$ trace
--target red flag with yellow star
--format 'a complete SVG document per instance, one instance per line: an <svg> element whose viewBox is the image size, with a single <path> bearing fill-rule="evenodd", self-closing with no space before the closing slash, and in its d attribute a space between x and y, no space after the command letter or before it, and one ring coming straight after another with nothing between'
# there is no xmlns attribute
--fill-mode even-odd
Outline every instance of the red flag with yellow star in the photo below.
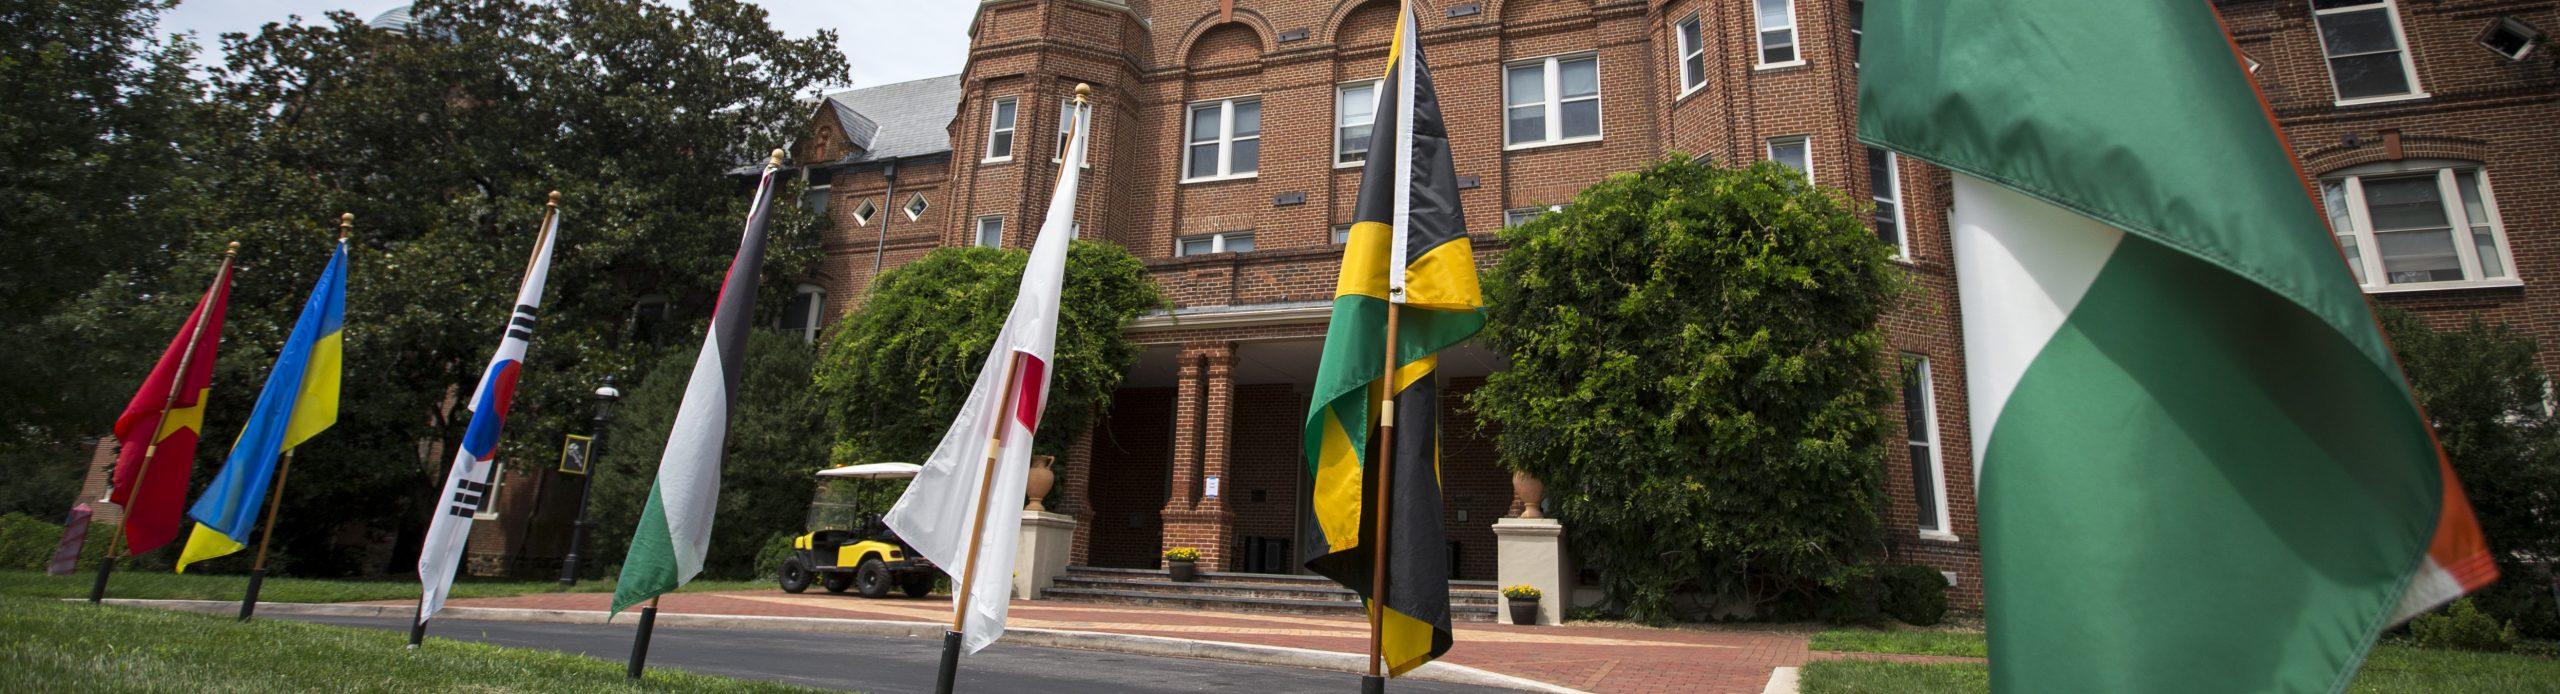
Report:
<svg viewBox="0 0 2560 694"><path fill-rule="evenodd" d="M215 280L113 427L120 446L109 499L125 511L122 526L129 554L140 554L174 541L184 519L182 502L190 479L231 282L231 263L227 257Z"/></svg>

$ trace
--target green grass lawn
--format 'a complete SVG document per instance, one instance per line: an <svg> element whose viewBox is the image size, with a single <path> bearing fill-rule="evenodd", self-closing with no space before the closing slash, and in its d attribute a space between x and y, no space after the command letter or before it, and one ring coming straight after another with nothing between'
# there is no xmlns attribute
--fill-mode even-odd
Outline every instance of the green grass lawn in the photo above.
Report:
<svg viewBox="0 0 2560 694"><path fill-rule="evenodd" d="M794 692L813 691L779 684L698 675L653 667L642 684L626 680L622 663L553 652L435 639L424 650L406 650L404 633L267 620L244 623L225 617L0 596L0 691L459 691L482 692L660 691L687 692Z"/></svg>
<svg viewBox="0 0 2560 694"><path fill-rule="evenodd" d="M119 571L113 575L108 592L110 598L240 600L246 590L246 575L177 574L161 571ZM420 595L420 584L410 580L320 580L270 576L261 587L261 602L314 603L414 599ZM0 571L0 596L43 598L87 598L93 584L94 572L82 572L64 576L52 576L33 571ZM465 578L456 582L451 595L454 599L496 597L563 591L556 581L502 581ZM685 586L682 592L772 589L775 584L765 581L696 581ZM567 592L610 592L614 584L611 580L583 581Z"/></svg>
<svg viewBox="0 0 2560 694"><path fill-rule="evenodd" d="M2442 692L2449 694L2522 694L2530 692L2560 692L2560 659L2541 654L2496 654L2430 649L2387 643L2375 647L2348 691L2362 693ZM1891 692L1932 693L1984 692L1989 690L1987 665L1976 663L1942 663L1924 664L1847 660L1810 662L1801 672L1801 691L1807 694L1857 694ZM1984 636L1978 632L1948 631L1840 629L1823 632L1812 637L1811 648L1818 650L1983 657L1985 650Z"/></svg>

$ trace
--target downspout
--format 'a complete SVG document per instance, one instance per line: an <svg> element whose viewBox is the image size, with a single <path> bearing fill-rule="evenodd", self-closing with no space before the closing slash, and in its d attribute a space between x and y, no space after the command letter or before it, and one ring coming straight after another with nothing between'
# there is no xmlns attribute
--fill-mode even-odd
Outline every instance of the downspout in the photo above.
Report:
<svg viewBox="0 0 2560 694"><path fill-rule="evenodd" d="M884 164L883 173L887 183L883 205L880 211L881 224L875 249L874 267L869 282L875 282L883 269L886 241L889 235L889 227L896 211L892 209L895 199L895 185L897 173L897 160L893 159ZM870 285L866 283L866 293Z"/></svg>

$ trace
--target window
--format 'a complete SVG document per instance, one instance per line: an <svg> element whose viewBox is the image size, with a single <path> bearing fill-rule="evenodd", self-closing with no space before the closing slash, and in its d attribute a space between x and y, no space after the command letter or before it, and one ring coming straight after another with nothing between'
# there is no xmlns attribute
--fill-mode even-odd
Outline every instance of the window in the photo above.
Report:
<svg viewBox="0 0 2560 694"><path fill-rule="evenodd" d="M926 199L921 193L913 194L903 209L906 216L912 221L918 220L927 210L929 205Z"/></svg>
<svg viewBox="0 0 2560 694"><path fill-rule="evenodd" d="M782 333L801 337L805 343L814 341L822 322L821 316L824 306L825 290L815 285L802 284L797 286L793 296L779 317L775 327Z"/></svg>
<svg viewBox="0 0 2560 694"><path fill-rule="evenodd" d="M853 211L853 218L858 226L867 226L879 210L870 200L866 199Z"/></svg>
<svg viewBox="0 0 2560 694"><path fill-rule="evenodd" d="M1683 96L1704 87L1707 81L1703 39L1699 15L1693 14L1675 24Z"/></svg>
<svg viewBox="0 0 2560 694"><path fill-rule="evenodd" d="M2352 273L2367 290L2512 284L2510 254L2485 172L2474 163L2413 160L2356 167L2322 181L2323 201Z"/></svg>
<svg viewBox="0 0 2560 694"><path fill-rule="evenodd" d="M669 323L670 303L666 296L653 294L642 297L636 301L632 310L630 325L630 335L634 341L644 344L662 344L670 330Z"/></svg>
<svg viewBox="0 0 2560 694"><path fill-rule="evenodd" d="M1793 0L1755 0L1760 64L1762 68L1797 65L1802 62L1798 54Z"/></svg>
<svg viewBox="0 0 2560 694"><path fill-rule="evenodd" d="M999 215L977 217L976 224L975 245L984 248L1001 248L1003 229L1003 217Z"/></svg>
<svg viewBox="0 0 2560 694"><path fill-rule="evenodd" d="M2502 17L2491 24L2478 40L2480 44L2501 56L2514 61L2522 61L2531 56L2536 46L2544 40L2544 34L2532 26L2512 17Z"/></svg>
<svg viewBox="0 0 2560 694"><path fill-rule="evenodd" d="M1507 147L1514 148L1599 139L1601 132L1599 88L1595 56L1583 55L1578 57L1548 58L1512 64L1505 71Z"/></svg>
<svg viewBox="0 0 2560 694"><path fill-rule="evenodd" d="M1381 80L1369 80L1338 86L1335 132L1335 166L1340 167L1365 163L1380 97Z"/></svg>
<svg viewBox="0 0 2560 694"><path fill-rule="evenodd" d="M1549 205L1547 206L1536 206L1506 210L1504 214L1504 224L1506 228L1522 226L1553 212L1559 212L1564 209L1565 205Z"/></svg>
<svg viewBox="0 0 2560 694"><path fill-rule="evenodd" d="M1007 161L1011 160L1017 115L1017 99L1010 97L993 100L990 112L990 128L985 162Z"/></svg>
<svg viewBox="0 0 2560 694"><path fill-rule="evenodd" d="M830 187L826 185L813 185L808 187L801 200L804 209L822 217L828 212L828 202L830 191Z"/></svg>
<svg viewBox="0 0 2560 694"><path fill-rule="evenodd" d="M1347 244L1352 225L1348 224L1334 225L1331 229L1331 243L1335 245L1342 245Z"/></svg>
<svg viewBox="0 0 2560 694"><path fill-rule="evenodd" d="M1253 233L1249 231L1241 232L1226 232L1185 237L1177 241L1176 256L1188 256L1226 252L1242 253L1252 251L1254 247Z"/></svg>
<svg viewBox="0 0 2560 694"><path fill-rule="evenodd" d="M2414 67L2406 49L2396 7L2392 0L2311 0L2322 46L2338 102L2342 105L2425 96L2418 89Z"/></svg>
<svg viewBox="0 0 2560 694"><path fill-rule="evenodd" d="M1187 111L1187 130L1183 181L1187 182L1215 180L1253 176L1258 169L1260 106L1258 99L1229 99L1192 105Z"/></svg>
<svg viewBox="0 0 2560 694"><path fill-rule="evenodd" d="M1053 151L1052 163L1060 163L1070 144L1069 139L1074 128L1079 111L1072 98L1062 100L1056 140L1056 147ZM1083 168L1090 168L1090 151L1079 164Z"/></svg>
<svg viewBox="0 0 2560 694"><path fill-rule="evenodd" d="M1769 160L1803 173L1808 183L1813 180L1812 164L1810 158L1808 141L1805 136L1790 136L1770 139L1767 145L1767 156Z"/></svg>
<svg viewBox="0 0 2560 694"><path fill-rule="evenodd" d="M1949 529L1942 464L1935 434L1934 396L1929 363L1925 356L1904 354L1901 363L1902 401L1905 411L1906 440L1914 493L1913 498L1919 534L1936 539L1955 539Z"/></svg>
<svg viewBox="0 0 2560 694"><path fill-rule="evenodd" d="M1897 257L1910 258L1908 242L1904 235L1898 165L1898 157L1891 151L1871 147L1867 149L1871 191L1875 206L1874 215L1874 226L1880 239L1896 248Z"/></svg>
<svg viewBox="0 0 2560 694"><path fill-rule="evenodd" d="M1848 3L1850 32L1852 39L1850 56L1854 67L1862 67L1861 57L1863 38L1863 15L1866 4L1864 0L1852 0Z"/></svg>

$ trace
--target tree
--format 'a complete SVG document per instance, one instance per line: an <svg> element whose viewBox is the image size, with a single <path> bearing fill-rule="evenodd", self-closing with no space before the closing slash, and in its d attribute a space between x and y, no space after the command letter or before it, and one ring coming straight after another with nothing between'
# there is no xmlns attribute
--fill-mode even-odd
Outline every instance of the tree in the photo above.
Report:
<svg viewBox="0 0 2560 694"><path fill-rule="evenodd" d="M1676 157L1610 178L1582 192L1566 209L1501 233L1507 249L1484 282L1489 321L1482 338L1510 361L1467 401L1497 432L1502 464L1542 478L1579 556L1603 576L1610 599L1634 619L1657 622L1685 616L1682 599L1700 599L1713 615L1746 615L1781 596L1806 599L1847 586L1865 555L1880 544L1881 468L1886 431L1882 411L1893 399L1879 321L1904 282L1858 210L1806 182L1801 173L1770 164L1732 170L1692 164Z"/></svg>
<svg viewBox="0 0 2560 694"><path fill-rule="evenodd" d="M717 578L749 578L763 540L776 532L797 532L818 484L814 472L824 467L828 444L822 433L822 417L809 394L814 351L794 335L759 330L750 336L743 374L729 420L720 495L709 548L704 560L705 576ZM658 360L619 408L592 490L595 570L620 563L650 492L665 445L698 355L698 348L674 352Z"/></svg>
<svg viewBox="0 0 2560 694"><path fill-rule="evenodd" d="M562 239L500 456L550 460L563 433L584 430L587 394L605 374L627 374L684 341L653 334L645 326L697 326L708 315L746 213L746 171L783 143L818 86L847 80L832 31L795 41L770 26L765 11L740 0L696 0L683 8L642 0L426 0L414 6L415 26L402 32L372 26L339 12L318 23L278 23L224 38L225 64L210 71L211 100L195 117L208 135L189 157L202 163L196 184L209 191L189 213L188 234L157 254L159 266L92 292L84 325L121 326L138 290L153 312L194 297L223 243L242 241L241 268L207 428L216 440L237 427L330 246L338 211L356 214L345 349L347 362L341 420L299 452L276 533L295 574L404 570L467 416L460 397L475 385L501 333L547 191L563 192ZM773 315L817 259L818 219L793 205L778 209L764 269L763 315ZM360 566L335 540L358 528L407 539L386 565ZM664 316L639 317L643 297L663 300ZM113 410L94 413L102 428Z"/></svg>
<svg viewBox="0 0 2560 694"><path fill-rule="evenodd" d="M161 250L186 229L177 219L193 192L182 150L197 134L190 117L201 87L187 72L194 46L184 38L155 35L158 16L175 3L167 0L0 1L0 119L0 238L7 239L7 253L0 253L0 327L0 373L46 375L42 378L0 378L0 401L11 403L0 423L0 470L0 513L19 511L57 520L72 503L88 459L80 437L101 434L158 352L140 326L163 318L157 344L165 346L181 320L157 311L138 311L129 325L99 329L58 319L103 277L119 285L167 260ZM194 291L184 293L191 302L212 277L212 265L203 265Z"/></svg>
<svg viewBox="0 0 2560 694"><path fill-rule="evenodd" d="M935 447L970 390L1016 296L1028 253L977 248L946 248L881 275L862 306L830 331L815 374L816 392L825 405L835 464L922 460ZM1070 246L1047 409L1033 446L1043 454L1060 455L1109 403L1112 393L1140 351L1121 331L1125 322L1163 302L1140 261L1116 244L1076 241ZM878 501L877 489L862 498Z"/></svg>
<svg viewBox="0 0 2560 694"><path fill-rule="evenodd" d="M2538 569L2524 558L2560 558L2560 420L2547 405L2549 378L2536 364L2537 343L2504 323L2488 325L2475 315L2457 330L2439 330L2403 311L2384 311L2382 318L2398 359L2433 426L2438 443L2456 471L2496 558L2501 579L2476 597L2482 609L2534 638L2560 638L2560 607L2556 607L2547 569Z"/></svg>

